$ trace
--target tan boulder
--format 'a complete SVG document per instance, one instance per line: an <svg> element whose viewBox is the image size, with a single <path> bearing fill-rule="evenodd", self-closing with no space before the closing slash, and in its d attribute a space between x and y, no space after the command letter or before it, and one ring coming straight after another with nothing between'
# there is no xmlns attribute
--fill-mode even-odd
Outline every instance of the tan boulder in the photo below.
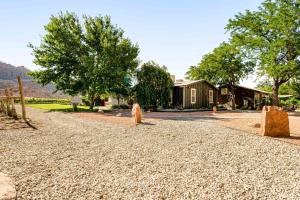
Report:
<svg viewBox="0 0 300 200"><path fill-rule="evenodd" d="M0 173L0 200L12 200L16 199L16 192L15 185L13 179L6 175L7 174Z"/></svg>
<svg viewBox="0 0 300 200"><path fill-rule="evenodd" d="M264 136L278 137L279 136L290 136L289 124L289 120L287 112L283 111L282 109L275 106L264 106L262 112L262 119L261 134Z"/></svg>
<svg viewBox="0 0 300 200"><path fill-rule="evenodd" d="M141 123L142 116L142 112L140 107L139 104L137 104L137 103L133 105L132 111L132 115L134 119L135 124L140 123Z"/></svg>
<svg viewBox="0 0 300 200"><path fill-rule="evenodd" d="M217 111L217 107L215 106L213 106L213 113L216 113Z"/></svg>

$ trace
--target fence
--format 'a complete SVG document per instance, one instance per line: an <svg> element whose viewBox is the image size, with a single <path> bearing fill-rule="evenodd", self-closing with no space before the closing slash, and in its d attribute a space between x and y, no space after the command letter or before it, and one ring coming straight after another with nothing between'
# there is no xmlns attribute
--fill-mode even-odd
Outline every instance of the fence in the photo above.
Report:
<svg viewBox="0 0 300 200"><path fill-rule="evenodd" d="M18 89L7 88L5 89L0 89L0 90L3 95L1 96L0 97L0 112L1 112L16 119L18 118L18 117L15 106L15 100L20 100L21 105L22 109L22 117L26 122L26 113L24 97L22 80L21 80L20 76L17 76L18 85ZM13 94L18 93L19 96L16 96Z"/></svg>

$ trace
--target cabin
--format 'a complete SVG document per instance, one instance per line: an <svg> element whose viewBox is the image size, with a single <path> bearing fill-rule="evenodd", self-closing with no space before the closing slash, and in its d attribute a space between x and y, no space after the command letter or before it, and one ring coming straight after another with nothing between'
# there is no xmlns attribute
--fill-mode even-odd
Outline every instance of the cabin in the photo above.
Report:
<svg viewBox="0 0 300 200"><path fill-rule="evenodd" d="M240 86L236 85L234 86L235 100L235 105L236 109L248 109L252 110L254 109L259 110L260 108L261 110L264 105L268 105L270 102L270 94L267 92L261 90ZM218 103L222 105L228 109L232 109L232 99L233 97L230 92L229 85L224 85L219 87Z"/></svg>
<svg viewBox="0 0 300 200"><path fill-rule="evenodd" d="M174 81L174 86L172 91L171 100L171 104L173 108L184 109L205 109L212 108L213 106L217 104L217 100L218 90L214 85L205 80L196 80L192 81L176 80L178 81Z"/></svg>

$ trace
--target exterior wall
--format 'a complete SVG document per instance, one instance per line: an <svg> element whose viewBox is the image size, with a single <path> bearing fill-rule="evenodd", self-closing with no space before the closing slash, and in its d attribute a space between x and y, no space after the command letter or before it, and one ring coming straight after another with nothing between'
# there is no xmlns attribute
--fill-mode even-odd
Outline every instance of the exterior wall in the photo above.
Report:
<svg viewBox="0 0 300 200"><path fill-rule="evenodd" d="M246 108L244 104L244 100L245 98L248 102L248 107L255 108L255 94L257 94L260 98L258 99L261 99L261 97L266 95L266 94L250 89L240 87L236 87L235 90L235 100L236 108L239 109ZM219 98L218 100L220 104L225 104L229 102L229 95L221 95L221 89L220 87L219 94ZM223 86L222 88L224 88Z"/></svg>
<svg viewBox="0 0 300 200"><path fill-rule="evenodd" d="M109 97L108 100L108 104L113 105L118 105L118 99L113 97ZM119 99L119 104L127 104L127 103L126 99L122 98Z"/></svg>
<svg viewBox="0 0 300 200"><path fill-rule="evenodd" d="M173 93L172 104L174 107L178 107L183 106L183 88L178 87L174 87L172 93Z"/></svg>
<svg viewBox="0 0 300 200"><path fill-rule="evenodd" d="M209 84L204 81L189 85L183 88L186 91L182 92L184 93L185 104L184 108L190 109L189 108L195 109L206 108L210 108L211 106L209 103L209 90L213 90L213 103L215 106L217 102L218 90ZM191 104L191 88L195 88L196 90L196 102L195 104Z"/></svg>

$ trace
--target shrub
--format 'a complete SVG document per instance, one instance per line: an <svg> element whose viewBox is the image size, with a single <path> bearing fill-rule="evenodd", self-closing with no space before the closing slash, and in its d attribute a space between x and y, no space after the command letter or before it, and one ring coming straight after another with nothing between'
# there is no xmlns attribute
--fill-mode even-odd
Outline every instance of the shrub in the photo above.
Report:
<svg viewBox="0 0 300 200"><path fill-rule="evenodd" d="M44 98L25 98L25 103L28 104L71 104L71 101L68 99L60 99ZM18 103L19 101L20 100L15 101Z"/></svg>
<svg viewBox="0 0 300 200"><path fill-rule="evenodd" d="M121 104L117 105L112 105L112 107L110 108L115 109L129 109L129 106L126 104Z"/></svg>

